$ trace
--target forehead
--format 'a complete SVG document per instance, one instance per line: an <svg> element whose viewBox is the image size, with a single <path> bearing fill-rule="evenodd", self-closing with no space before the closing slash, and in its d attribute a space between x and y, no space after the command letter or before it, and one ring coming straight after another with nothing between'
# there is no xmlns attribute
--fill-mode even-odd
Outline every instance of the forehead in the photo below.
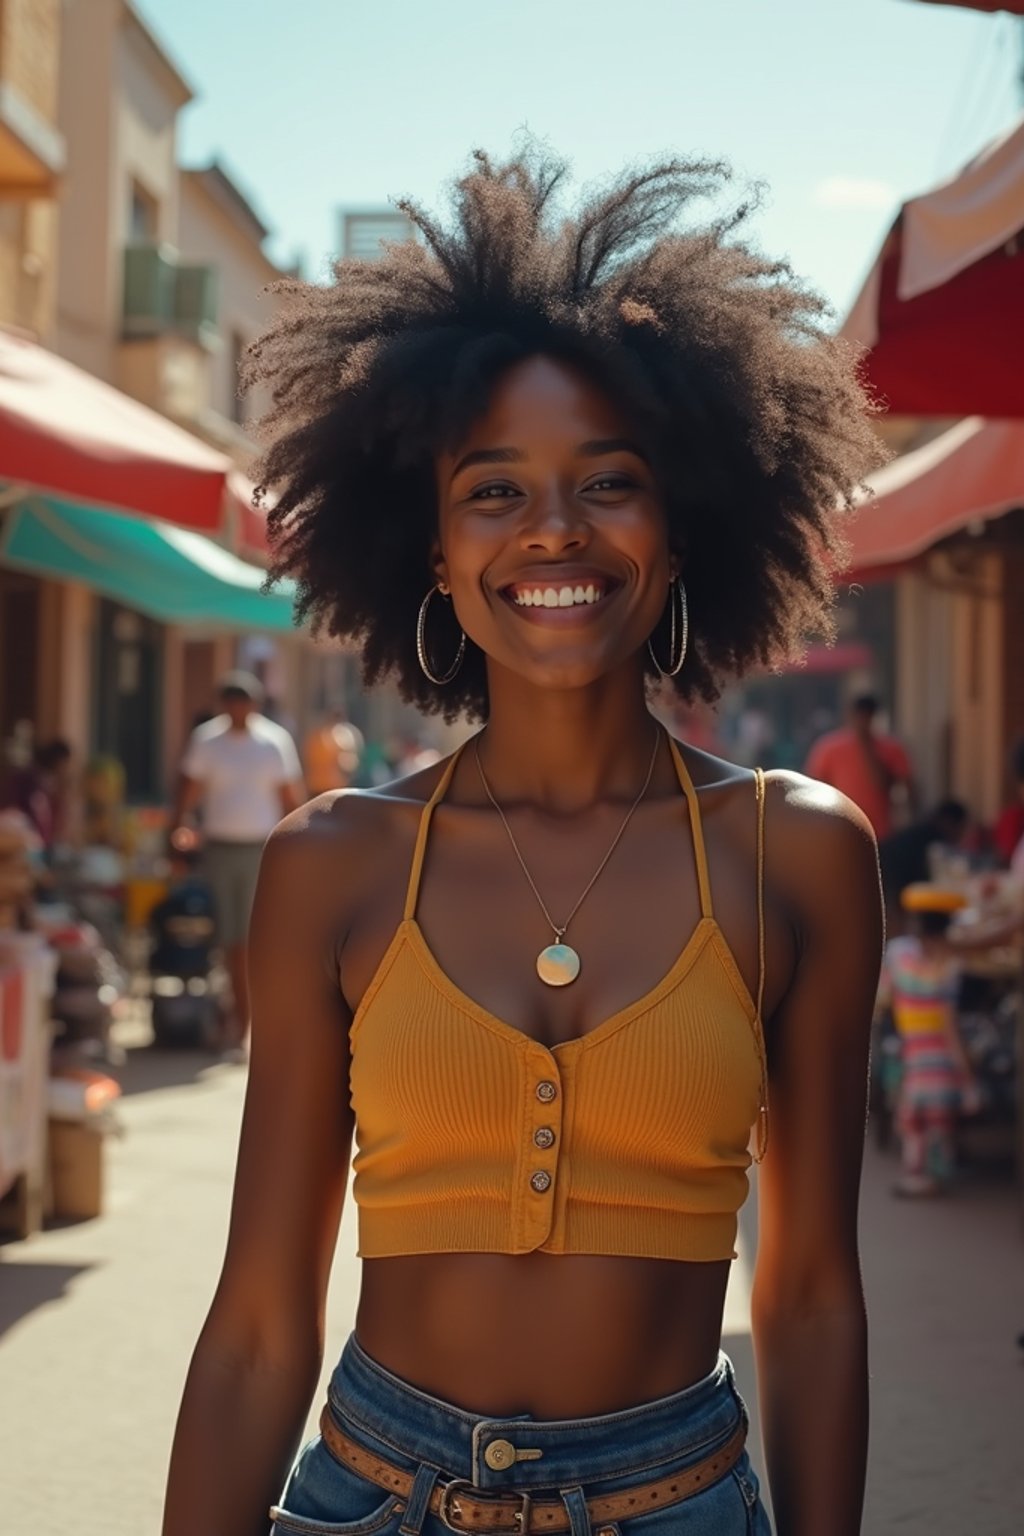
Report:
<svg viewBox="0 0 1024 1536"><path fill-rule="evenodd" d="M577 444L594 438L622 436L628 429L628 415L584 370L552 358L535 355L511 367L497 378L484 411L471 423L457 452L480 446L523 446L529 444Z"/></svg>

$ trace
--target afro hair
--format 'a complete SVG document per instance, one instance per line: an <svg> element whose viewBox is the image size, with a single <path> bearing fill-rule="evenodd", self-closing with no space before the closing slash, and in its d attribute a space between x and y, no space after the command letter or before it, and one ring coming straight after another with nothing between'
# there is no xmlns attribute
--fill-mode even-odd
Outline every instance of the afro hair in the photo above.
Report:
<svg viewBox="0 0 1024 1536"><path fill-rule="evenodd" d="M400 202L420 238L386 247L380 260L339 260L326 286L286 279L280 316L246 356L243 382L268 386L270 406L260 428L268 443L255 473L276 498L269 509L270 581L289 575L297 582L297 617L360 647L368 685L393 674L404 696L427 712L487 716L486 658L471 640L457 676L443 687L428 681L417 662L415 617L433 578L429 555L437 533L436 454L457 447L503 370L529 355L544 354L579 366L636 421L665 499L671 546L681 554L689 601L691 641L685 664L670 684L685 698L716 699L724 679L795 657L812 635L831 639L835 581L844 564L844 523L864 475L885 458L848 348L826 330L824 301L796 280L786 262L768 260L738 234L757 202L756 189L725 212L698 219L691 205L723 195L731 174L720 162L673 160L626 174L567 217L558 206L565 165L530 147L508 163L495 164L481 151L453 189L451 221L439 222L411 202Z"/></svg>

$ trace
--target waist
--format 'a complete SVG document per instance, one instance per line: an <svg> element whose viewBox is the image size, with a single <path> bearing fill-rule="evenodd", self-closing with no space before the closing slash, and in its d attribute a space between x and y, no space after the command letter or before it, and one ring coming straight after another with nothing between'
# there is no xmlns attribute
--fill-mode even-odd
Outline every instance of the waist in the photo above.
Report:
<svg viewBox="0 0 1024 1536"><path fill-rule="evenodd" d="M611 1414L559 1420L539 1419L525 1413L496 1418L469 1412L419 1390L374 1361L352 1335L346 1345L329 1386L330 1411L340 1427L374 1449L396 1451L413 1462L425 1462L483 1489L536 1488L599 1484L607 1480L642 1476L659 1463L712 1449L729 1438L745 1415L728 1358L721 1353L712 1372L683 1391ZM498 1440L514 1450L532 1453L522 1459L488 1450Z"/></svg>
<svg viewBox="0 0 1024 1536"><path fill-rule="evenodd" d="M905 1040L917 1038L945 1038L955 1016L955 1010L949 1002L912 1007L897 1006L893 1011L894 1021L898 1032Z"/></svg>
<svg viewBox="0 0 1024 1536"><path fill-rule="evenodd" d="M428 1393L480 1413L529 1412L539 1418L575 1418L616 1411L634 1402L673 1394L711 1371L720 1349L730 1262L697 1264L658 1259L537 1253L517 1256L452 1254L365 1260L356 1326L360 1343L379 1364Z"/></svg>

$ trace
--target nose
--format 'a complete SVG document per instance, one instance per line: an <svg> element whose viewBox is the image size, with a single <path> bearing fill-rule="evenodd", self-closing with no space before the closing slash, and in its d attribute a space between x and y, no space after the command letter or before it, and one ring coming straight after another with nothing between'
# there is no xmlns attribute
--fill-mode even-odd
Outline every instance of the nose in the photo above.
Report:
<svg viewBox="0 0 1024 1536"><path fill-rule="evenodd" d="M539 550L552 555L584 548L589 541L590 531L582 509L576 505L572 498L568 498L553 489L550 494L537 500L523 524L521 532L522 547L527 550Z"/></svg>

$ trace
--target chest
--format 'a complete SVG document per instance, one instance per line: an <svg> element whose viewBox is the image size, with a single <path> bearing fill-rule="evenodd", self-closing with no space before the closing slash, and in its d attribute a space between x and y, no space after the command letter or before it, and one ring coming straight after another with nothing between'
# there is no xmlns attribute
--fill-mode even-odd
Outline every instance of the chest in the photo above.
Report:
<svg viewBox="0 0 1024 1536"><path fill-rule="evenodd" d="M226 790L244 793L249 788L263 789L271 787L280 780L280 755L272 743L242 736L235 738L226 736L211 744L207 753L207 780L212 788L222 792Z"/></svg>
<svg viewBox="0 0 1024 1536"><path fill-rule="evenodd" d="M442 806L436 815L406 936L430 982L550 1050L590 1036L630 1011L640 1011L674 985L693 986L710 963L743 1010L752 1012L757 979L757 912L753 851L723 835L711 861L716 915L702 912L688 809L681 797L642 808L570 921L564 939L579 955L580 973L568 986L548 987L537 974L537 956L554 938L553 927L563 925L603 857L621 819L611 815L582 839L576 826L529 817L515 828L520 851L552 921L551 926L501 824L489 813ZM407 889L411 849L403 860L398 849L380 868L374 892L343 952L341 985L354 1010L370 985L401 920Z"/></svg>

